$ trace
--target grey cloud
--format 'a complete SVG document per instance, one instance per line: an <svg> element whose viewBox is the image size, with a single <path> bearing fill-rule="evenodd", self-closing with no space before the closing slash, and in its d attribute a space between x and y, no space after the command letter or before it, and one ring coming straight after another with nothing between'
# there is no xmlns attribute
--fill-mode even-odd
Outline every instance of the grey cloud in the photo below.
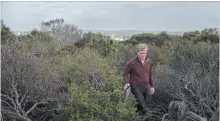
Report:
<svg viewBox="0 0 220 121"><path fill-rule="evenodd" d="M57 18L63 18L67 23L79 25L78 26L83 29L109 29L113 28L118 29L134 29L157 30L187 30L192 30L205 28L210 27L218 27L218 22L220 19L218 12L220 7L219 6L219 2L2 2L2 17L6 24L15 30L29 30L35 27L40 25L41 21L46 21Z"/></svg>

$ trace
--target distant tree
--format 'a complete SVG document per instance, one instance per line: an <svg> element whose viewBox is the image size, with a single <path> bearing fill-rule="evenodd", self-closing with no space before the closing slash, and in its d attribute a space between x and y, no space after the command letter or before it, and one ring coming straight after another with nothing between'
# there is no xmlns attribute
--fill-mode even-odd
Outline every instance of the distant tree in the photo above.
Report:
<svg viewBox="0 0 220 121"><path fill-rule="evenodd" d="M62 19L54 19L56 20L51 20L46 22L42 22L41 25L42 32L43 31L51 31L54 35L57 31L61 30L62 27L64 23L64 20Z"/></svg>
<svg viewBox="0 0 220 121"><path fill-rule="evenodd" d="M77 41L75 44L77 47L82 48L88 47L92 49L96 49L102 56L107 56L107 55L112 53L118 51L118 47L120 48L121 45L120 45L118 41L112 39L108 36L105 36L99 33L94 33L90 32L85 34L84 34L83 38Z"/></svg>
<svg viewBox="0 0 220 121"><path fill-rule="evenodd" d="M30 36L31 36L36 40L34 41L39 41L48 42L52 41L52 38L48 33L40 31L35 28L35 29L32 30L30 34Z"/></svg>
<svg viewBox="0 0 220 121"><path fill-rule="evenodd" d="M163 46L165 41L170 40L170 36L164 31L158 34L147 33L143 33L131 36L131 38L124 43L133 43L131 44L135 45L139 43L144 43L154 45L161 47Z"/></svg>
<svg viewBox="0 0 220 121"><path fill-rule="evenodd" d="M3 20L0 21L1 25L1 44L12 43L14 42L14 39L11 39L15 36L14 35L9 27L5 25Z"/></svg>
<svg viewBox="0 0 220 121"><path fill-rule="evenodd" d="M192 31L190 32L185 32L183 35L183 39L190 40L192 38L197 37L195 36L200 35L200 32L198 31L193 31L195 32Z"/></svg>
<svg viewBox="0 0 220 121"><path fill-rule="evenodd" d="M201 31L196 31L192 32L194 31L189 32L185 32L183 36L182 37L183 39L195 42L195 43L199 42L203 42L216 43L214 44L219 43L219 32L217 28L208 28L210 29L205 29L200 32Z"/></svg>
<svg viewBox="0 0 220 121"><path fill-rule="evenodd" d="M53 40L52 36L45 32L40 31L36 29L33 29L30 33L26 35L22 35L18 36L17 37L20 43L21 41L23 48L26 54L27 53L38 56L38 57L43 56L47 56L53 54L55 51L55 42L51 40Z"/></svg>
<svg viewBox="0 0 220 121"><path fill-rule="evenodd" d="M209 28L211 29L206 29L201 31L201 37L202 41L206 42L215 43L219 43L219 30L218 32L217 28Z"/></svg>
<svg viewBox="0 0 220 121"><path fill-rule="evenodd" d="M73 43L81 38L83 34L83 32L80 28L79 30L78 27L74 25L68 24L64 24L64 20L62 19L54 19L56 20L51 20L46 22L42 22L41 25L41 30L44 32L48 32L52 35L53 39L57 41L60 44L69 44Z"/></svg>

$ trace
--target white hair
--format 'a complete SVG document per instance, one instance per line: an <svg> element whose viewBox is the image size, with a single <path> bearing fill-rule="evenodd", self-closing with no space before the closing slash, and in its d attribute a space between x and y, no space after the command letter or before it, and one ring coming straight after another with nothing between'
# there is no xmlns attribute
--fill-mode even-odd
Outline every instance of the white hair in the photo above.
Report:
<svg viewBox="0 0 220 121"><path fill-rule="evenodd" d="M142 44L138 44L137 47L137 52L138 52L145 49L148 50L148 45L144 43L140 43Z"/></svg>

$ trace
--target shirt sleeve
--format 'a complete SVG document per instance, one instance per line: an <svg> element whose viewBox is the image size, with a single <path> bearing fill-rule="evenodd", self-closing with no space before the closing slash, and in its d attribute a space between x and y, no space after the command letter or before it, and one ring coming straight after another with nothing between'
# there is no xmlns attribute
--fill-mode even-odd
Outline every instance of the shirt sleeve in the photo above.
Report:
<svg viewBox="0 0 220 121"><path fill-rule="evenodd" d="M125 71L123 73L123 85L127 84L128 82L129 84L129 80L131 69L131 65L132 64L128 63L126 65Z"/></svg>
<svg viewBox="0 0 220 121"><path fill-rule="evenodd" d="M152 78L152 64L151 64L149 77L149 83L151 87L154 87L154 84Z"/></svg>

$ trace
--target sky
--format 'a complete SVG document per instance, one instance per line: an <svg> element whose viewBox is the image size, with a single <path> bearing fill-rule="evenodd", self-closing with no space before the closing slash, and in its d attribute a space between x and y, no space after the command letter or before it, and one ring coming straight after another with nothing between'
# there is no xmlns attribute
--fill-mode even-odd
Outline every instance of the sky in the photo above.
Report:
<svg viewBox="0 0 220 121"><path fill-rule="evenodd" d="M77 25L80 29L87 30L137 30L160 31L188 31L201 30L205 28L220 28L220 2L148 2L82 2L34 2L1 2L1 18L7 26L8 26L14 31L29 31L35 28L39 28L42 21L47 21L52 20L58 18L63 18L65 23Z"/></svg>

